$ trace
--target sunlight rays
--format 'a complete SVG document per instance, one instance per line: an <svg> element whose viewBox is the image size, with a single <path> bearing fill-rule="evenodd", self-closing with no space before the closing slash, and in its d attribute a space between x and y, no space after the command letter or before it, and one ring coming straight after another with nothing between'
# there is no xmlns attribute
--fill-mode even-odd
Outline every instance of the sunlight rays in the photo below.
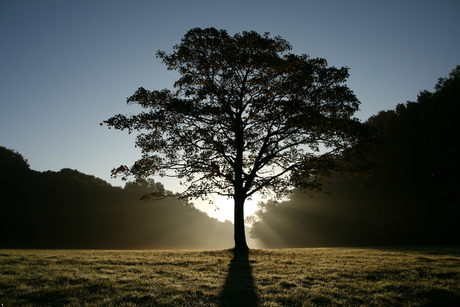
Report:
<svg viewBox="0 0 460 307"><path fill-rule="evenodd" d="M215 218L223 222L227 220L233 223L234 221L234 203L233 198L228 198L223 196L211 195L209 200L194 199L193 202L196 208L206 213L211 217ZM263 200L259 194L255 194L251 199L246 200L245 207L245 218L252 215L258 210L257 203Z"/></svg>

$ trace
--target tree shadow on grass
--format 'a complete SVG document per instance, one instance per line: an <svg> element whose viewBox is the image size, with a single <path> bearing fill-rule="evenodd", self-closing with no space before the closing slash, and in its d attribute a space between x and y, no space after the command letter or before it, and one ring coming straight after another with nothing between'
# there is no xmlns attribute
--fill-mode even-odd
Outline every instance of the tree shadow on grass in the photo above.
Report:
<svg viewBox="0 0 460 307"><path fill-rule="evenodd" d="M228 306L259 306L259 300L257 295L249 259L249 252L241 252L237 253L235 252L234 256L230 263L228 275L227 275L223 289L219 298L219 306L223 307Z"/></svg>

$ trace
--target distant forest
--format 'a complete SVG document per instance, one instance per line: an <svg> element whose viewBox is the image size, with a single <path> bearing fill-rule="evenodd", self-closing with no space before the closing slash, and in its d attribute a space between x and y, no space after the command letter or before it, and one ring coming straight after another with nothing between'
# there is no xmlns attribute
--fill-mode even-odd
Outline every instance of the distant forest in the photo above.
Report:
<svg viewBox="0 0 460 307"><path fill-rule="evenodd" d="M190 203L171 198L153 202L140 201L140 197L151 189L155 182L127 183L124 188L114 187L99 178L81 173L76 170L64 169L58 172L39 172L31 170L25 158L20 154L12 150L0 146L0 215L2 219L0 226L0 248L37 248L132 249L218 249L229 248L233 245L232 234L233 227L230 222L220 222L197 209Z"/></svg>
<svg viewBox="0 0 460 307"><path fill-rule="evenodd" d="M376 173L372 178L334 175L328 188L331 194L319 193L312 198L295 191L291 199L281 203L265 201L252 221L251 236L260 240L269 248L294 247L444 244L460 244L460 199L459 195L460 177L460 120L460 65L448 77L440 79L433 92L424 91L419 94L417 101L398 105L395 110L383 111L369 119L368 123L380 131L383 140L375 157ZM171 198L153 202L138 201L140 197L154 186L155 182L127 183L124 188L114 187L100 179L68 168L57 172L38 172L30 169L26 159L14 150L0 146L0 248L165 249L186 248L219 249L233 247L231 222L222 223L197 209L190 203Z"/></svg>
<svg viewBox="0 0 460 307"><path fill-rule="evenodd" d="M453 244L460 244L460 99L460 66L456 67L447 78L440 78L434 92L421 91L416 101L397 105L396 110L384 111L368 119L368 123L380 131L383 141L378 148L378 156L374 158L377 166L375 175L369 179L354 177L333 176L329 190L332 195L318 194L311 198L296 192L291 199L280 204L266 201L254 220L251 235L263 241L267 247L344 246L388 245Z"/></svg>

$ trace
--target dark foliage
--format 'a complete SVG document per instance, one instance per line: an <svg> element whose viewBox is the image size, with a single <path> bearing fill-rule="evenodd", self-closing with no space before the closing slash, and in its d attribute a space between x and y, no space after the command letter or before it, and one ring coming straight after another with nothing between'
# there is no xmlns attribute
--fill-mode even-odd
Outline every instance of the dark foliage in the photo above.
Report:
<svg viewBox="0 0 460 307"><path fill-rule="evenodd" d="M446 78L440 79L433 92L424 91L419 94L417 101L398 105L395 110L381 112L368 120L369 124L379 129L385 141L379 147L379 154L376 159L378 167L375 176L368 180L356 177L345 180L337 175L332 181L331 196L320 195L310 198L300 193L295 193L292 199L281 204L267 202L261 210L251 234L261 240L271 247L367 245L426 244L460 244L460 199L458 191L460 168L460 148L457 143L460 138L460 123L457 117L460 112L460 65Z"/></svg>
<svg viewBox="0 0 460 307"><path fill-rule="evenodd" d="M156 182L127 183L124 189L112 186L101 179L69 169L63 169L58 172L38 172L31 170L25 159L16 152L0 146L0 215L2 219L0 226L0 248L91 248L124 249L165 248L199 248L210 249L231 247L232 242L231 238L232 226L230 222L222 223L209 217L189 203L175 199L167 199L155 202L139 201L140 196L158 186Z"/></svg>

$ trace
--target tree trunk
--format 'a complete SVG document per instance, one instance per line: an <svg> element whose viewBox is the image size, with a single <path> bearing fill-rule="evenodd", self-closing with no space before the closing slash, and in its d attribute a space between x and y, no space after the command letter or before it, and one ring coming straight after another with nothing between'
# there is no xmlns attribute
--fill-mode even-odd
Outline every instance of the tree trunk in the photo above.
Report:
<svg viewBox="0 0 460 307"><path fill-rule="evenodd" d="M235 251L240 252L247 252L249 248L248 248L245 235L244 214L244 208L245 198L235 194L234 200L235 204L234 205L234 231Z"/></svg>
<svg viewBox="0 0 460 307"><path fill-rule="evenodd" d="M247 253L249 249L246 242L244 219L244 205L246 198L246 191L244 190L243 157L245 148L244 133L244 124L242 119L242 115L244 110L242 101L240 101L239 111L235 115L235 144L236 154L234 166L235 179L233 184L234 190L234 236L235 246L234 251L237 253Z"/></svg>

